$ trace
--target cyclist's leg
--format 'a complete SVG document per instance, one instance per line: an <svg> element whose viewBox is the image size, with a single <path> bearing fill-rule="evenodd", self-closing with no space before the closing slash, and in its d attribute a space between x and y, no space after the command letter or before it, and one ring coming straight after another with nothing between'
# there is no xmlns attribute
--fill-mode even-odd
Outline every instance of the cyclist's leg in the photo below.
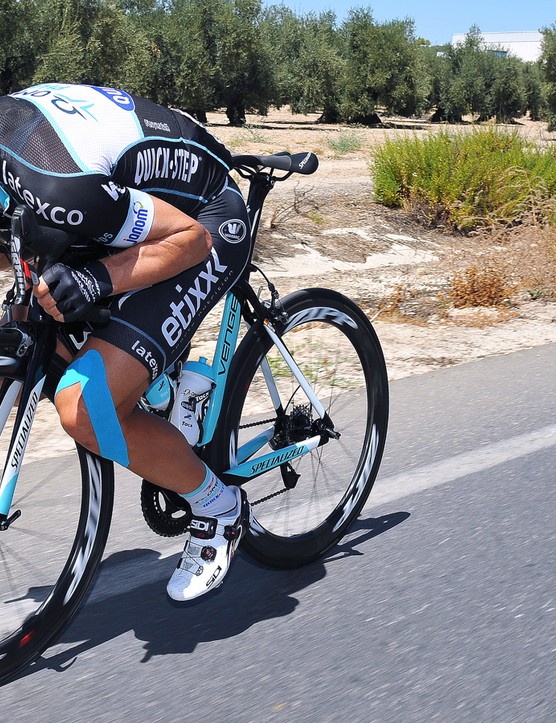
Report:
<svg viewBox="0 0 556 723"><path fill-rule="evenodd" d="M69 371L56 396L56 405L66 432L87 449L113 459L140 476L151 480L156 484L183 493L190 492L201 484L205 475L205 467L195 455L180 432L166 421L137 407L137 402L149 382L148 372L141 363L122 350L102 340L92 338L86 344L73 367L73 377ZM90 394L87 398L87 387Z"/></svg>
<svg viewBox="0 0 556 723"><path fill-rule="evenodd" d="M96 330L81 350L78 362L94 380L89 386L90 405L104 405L104 409L89 409L83 391L84 385L75 383L75 377L68 377L55 399L66 431L88 449L105 454L99 441L106 440L106 448L114 447L114 440L120 439L121 457L116 459L137 474L160 486L185 494L197 489L206 478L206 467L194 454L181 433L167 422L138 408L137 401L151 382L180 357L203 318L238 278L247 262L250 242L245 204L235 184L230 180L230 186L197 216L213 237L213 250L206 261L164 282L114 298L111 307L112 317L107 325ZM101 420L96 431L91 423L91 411ZM107 379L101 386L100 377Z"/></svg>

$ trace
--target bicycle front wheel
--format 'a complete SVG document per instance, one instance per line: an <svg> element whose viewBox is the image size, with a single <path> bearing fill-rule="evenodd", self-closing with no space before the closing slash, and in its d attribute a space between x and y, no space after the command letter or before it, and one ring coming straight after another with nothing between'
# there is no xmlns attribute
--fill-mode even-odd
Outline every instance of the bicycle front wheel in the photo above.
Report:
<svg viewBox="0 0 556 723"><path fill-rule="evenodd" d="M323 406L331 424L331 434L323 434L321 443L309 453L293 454L288 461L246 482L245 486L256 519L242 542L242 549L264 564L280 567L293 567L307 563L319 557L342 537L360 512L371 490L379 468L386 436L388 415L388 387L385 363L379 341L369 320L354 303L342 295L326 289L309 289L289 295L282 301L288 320L277 331ZM280 459L280 449L312 439L322 431L321 421L284 358L261 325L250 328L235 357L229 377L234 380L225 397L220 434L215 446L222 456L217 462L220 472L268 453L277 453L271 460ZM233 473L225 476L227 483L242 483Z"/></svg>
<svg viewBox="0 0 556 723"><path fill-rule="evenodd" d="M81 448L63 444L64 437L53 406L45 399L40 403L16 489L12 510L20 510L22 515L5 530L0 531L0 685L6 683L35 660L56 641L82 605L93 582L102 557L110 525L113 500L113 465ZM11 434L9 417L0 441L4 457ZM15 407L10 416L15 417Z"/></svg>

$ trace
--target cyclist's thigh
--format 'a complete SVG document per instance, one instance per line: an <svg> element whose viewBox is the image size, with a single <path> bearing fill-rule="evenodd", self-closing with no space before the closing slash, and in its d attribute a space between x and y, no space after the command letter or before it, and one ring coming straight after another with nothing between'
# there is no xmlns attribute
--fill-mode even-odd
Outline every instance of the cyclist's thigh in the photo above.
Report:
<svg viewBox="0 0 556 723"><path fill-rule="evenodd" d="M211 233L214 248L221 263L230 265L235 271L237 277L245 265L249 249L250 239L249 222L245 202L237 185L230 177L225 190L215 199L198 213L196 217Z"/></svg>
<svg viewBox="0 0 556 723"><path fill-rule="evenodd" d="M197 218L212 234L213 250L205 261L167 280L149 287L114 297L110 305L111 317L109 324L95 329L94 336L114 345L142 363L153 380L181 356L202 320L239 277L248 260L250 241L247 213L243 199L232 180L231 186L199 213Z"/></svg>

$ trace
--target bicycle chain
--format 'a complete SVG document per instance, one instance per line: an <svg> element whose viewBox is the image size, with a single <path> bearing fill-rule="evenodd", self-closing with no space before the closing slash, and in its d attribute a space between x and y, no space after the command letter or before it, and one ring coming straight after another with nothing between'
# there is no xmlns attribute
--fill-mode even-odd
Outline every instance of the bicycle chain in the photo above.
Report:
<svg viewBox="0 0 556 723"><path fill-rule="evenodd" d="M259 426L265 424L273 423L276 422L276 416L275 418L264 420L262 420L255 422L242 425L239 426L239 429L244 429Z"/></svg>
<svg viewBox="0 0 556 723"><path fill-rule="evenodd" d="M284 488L265 497L259 499L250 503L252 507L267 501L288 491L286 488ZM244 429L258 426L262 425L276 422L276 417L271 419L261 420L260 421L239 426L240 429Z"/></svg>
<svg viewBox="0 0 556 723"><path fill-rule="evenodd" d="M289 491L287 488L284 488L265 497L250 503L252 507L253 507L261 503L269 500L277 496Z"/></svg>

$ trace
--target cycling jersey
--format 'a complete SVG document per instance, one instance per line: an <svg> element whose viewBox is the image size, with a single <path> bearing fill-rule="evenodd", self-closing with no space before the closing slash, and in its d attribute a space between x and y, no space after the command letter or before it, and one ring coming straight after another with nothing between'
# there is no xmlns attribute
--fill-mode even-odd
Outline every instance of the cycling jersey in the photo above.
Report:
<svg viewBox="0 0 556 723"><path fill-rule="evenodd" d="M183 354L201 320L238 278L247 262L250 245L249 222L243 196L228 174L232 158L226 147L190 116L116 89L58 84L43 84L0 98L0 186L7 194L0 194L0 203L5 206L8 193L13 205L24 203L33 209L40 224L69 231L112 247L126 248L146 239L153 220L153 194L200 221L211 234L214 249L205 261L153 286L110 298L111 322L90 330L79 340L72 337L72 325L62 325L59 337L73 353L80 348L90 333L140 360L153 380Z"/></svg>
<svg viewBox="0 0 556 723"><path fill-rule="evenodd" d="M152 223L152 201L147 194L155 195L193 216L222 191L230 166L231 154L216 138L187 114L166 108L120 90L99 87L56 84L42 84L0 98L0 184L15 203L24 203L33 208L40 224L74 232L108 245L124 247L144 240Z"/></svg>

